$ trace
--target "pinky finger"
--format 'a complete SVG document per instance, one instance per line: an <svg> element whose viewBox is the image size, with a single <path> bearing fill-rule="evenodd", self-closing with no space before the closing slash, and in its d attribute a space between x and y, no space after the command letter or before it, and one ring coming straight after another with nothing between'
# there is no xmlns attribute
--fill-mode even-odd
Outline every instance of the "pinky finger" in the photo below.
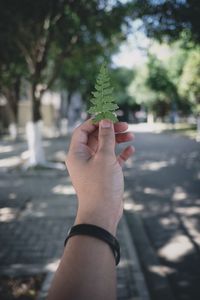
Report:
<svg viewBox="0 0 200 300"><path fill-rule="evenodd" d="M128 147L124 149L118 157L117 159L118 161L121 166L122 167L127 159L132 156L135 151L134 147L132 146L128 146Z"/></svg>

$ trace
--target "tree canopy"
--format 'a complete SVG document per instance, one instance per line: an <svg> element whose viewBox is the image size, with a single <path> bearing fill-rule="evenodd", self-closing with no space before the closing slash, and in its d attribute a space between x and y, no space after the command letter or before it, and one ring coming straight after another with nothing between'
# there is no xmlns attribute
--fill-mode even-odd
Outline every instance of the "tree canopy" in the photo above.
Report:
<svg viewBox="0 0 200 300"><path fill-rule="evenodd" d="M183 31L187 32L187 36L190 36L191 39L197 43L200 43L200 17L200 4L199 0L170 0L166 1L160 0L135 0L135 8L133 14L137 11L137 16L143 20L148 36L159 40L163 40L163 37L168 37L169 40L177 40L181 35Z"/></svg>
<svg viewBox="0 0 200 300"><path fill-rule="evenodd" d="M89 1L83 0L78 1L46 0L41 1L39 0L21 0L17 1L13 0L2 0L0 6L1 32L5 32L6 40L9 43L8 47L14 47L23 59L28 72L27 77L31 87L31 93L33 105L33 120L36 121L41 118L40 111L40 99L45 90L50 88L59 76L65 60L69 60L75 56L75 52L87 47L88 56L97 55L103 55L115 48L119 41L125 39L125 27L122 28L122 24L127 25L127 16L130 9L130 3L123 4L119 1L111 2L107 0L103 1L99 1L93 0ZM5 40L1 40L3 46ZM12 63L16 62L13 57ZM79 66L75 67L80 71Z"/></svg>
<svg viewBox="0 0 200 300"><path fill-rule="evenodd" d="M184 114L188 114L192 112L198 113L200 98L200 84L199 80L200 76L199 69L200 71L200 55L199 46L194 46L190 49L182 49L182 41L178 41L168 46L170 55L160 59L154 54L150 48L147 61L144 66L136 70L136 75L129 88L130 96L131 94L133 100L158 114L164 115L175 109Z"/></svg>

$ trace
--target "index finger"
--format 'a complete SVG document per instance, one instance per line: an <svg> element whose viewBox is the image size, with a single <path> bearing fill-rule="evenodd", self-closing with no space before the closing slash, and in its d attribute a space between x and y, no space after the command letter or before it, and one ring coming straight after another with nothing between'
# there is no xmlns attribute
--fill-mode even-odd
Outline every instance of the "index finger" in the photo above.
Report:
<svg viewBox="0 0 200 300"><path fill-rule="evenodd" d="M88 119L74 130L74 132L72 136L71 142L71 146L72 146L78 149L80 146L81 145L87 145L88 139L90 134L94 132L96 129L97 127L98 126L92 123L92 119Z"/></svg>

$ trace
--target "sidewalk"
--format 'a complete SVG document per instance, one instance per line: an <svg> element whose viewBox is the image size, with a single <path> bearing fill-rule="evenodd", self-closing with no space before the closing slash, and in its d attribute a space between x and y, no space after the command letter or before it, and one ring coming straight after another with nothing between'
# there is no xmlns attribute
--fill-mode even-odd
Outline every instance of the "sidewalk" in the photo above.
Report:
<svg viewBox="0 0 200 300"><path fill-rule="evenodd" d="M76 195L66 171L45 169L39 170L31 170L24 172L19 169L7 168L4 162L3 169L0 168L0 186L1 190L0 205L0 242L2 246L0 252L0 275L18 276L32 274L45 274L45 278L37 300L45 299L53 276L57 266L63 250L63 242L69 228L73 223L76 211ZM131 239L130 233L124 216L120 223L117 235L121 246L121 260L117 269L118 287L118 300L148 300L149 298L147 289L134 246ZM46 146L47 157L53 161L57 156L61 157L65 154L66 142L64 139L53 139L45 142ZM19 147L14 147L10 154L6 153L5 157L10 158L19 156L23 147L22 143ZM10 146L4 143L3 147ZM0 158L3 158L3 153L1 153Z"/></svg>

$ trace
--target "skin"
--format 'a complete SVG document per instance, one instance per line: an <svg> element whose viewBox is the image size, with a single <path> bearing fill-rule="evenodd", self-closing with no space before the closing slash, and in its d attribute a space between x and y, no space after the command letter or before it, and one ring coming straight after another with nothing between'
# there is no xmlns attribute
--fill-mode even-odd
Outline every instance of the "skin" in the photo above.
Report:
<svg viewBox="0 0 200 300"><path fill-rule="evenodd" d="M124 163L134 152L132 145L127 147L116 157L115 150L116 143L122 143L133 140L133 134L124 131L128 129L127 123L121 122L115 124L105 119L95 126L90 119L74 130L66 160L66 164L71 180L76 192L78 200L78 209L75 221L75 225L84 223L97 225L105 229L115 236L118 224L123 212L123 203L124 181L122 167ZM56 273L49 293L48 300L66 300L70 299L77 300L93 299L98 300L112 300L116 299L116 269L114 256L109 246L104 242L96 238L85 236L74 236L68 240L60 264Z"/></svg>

